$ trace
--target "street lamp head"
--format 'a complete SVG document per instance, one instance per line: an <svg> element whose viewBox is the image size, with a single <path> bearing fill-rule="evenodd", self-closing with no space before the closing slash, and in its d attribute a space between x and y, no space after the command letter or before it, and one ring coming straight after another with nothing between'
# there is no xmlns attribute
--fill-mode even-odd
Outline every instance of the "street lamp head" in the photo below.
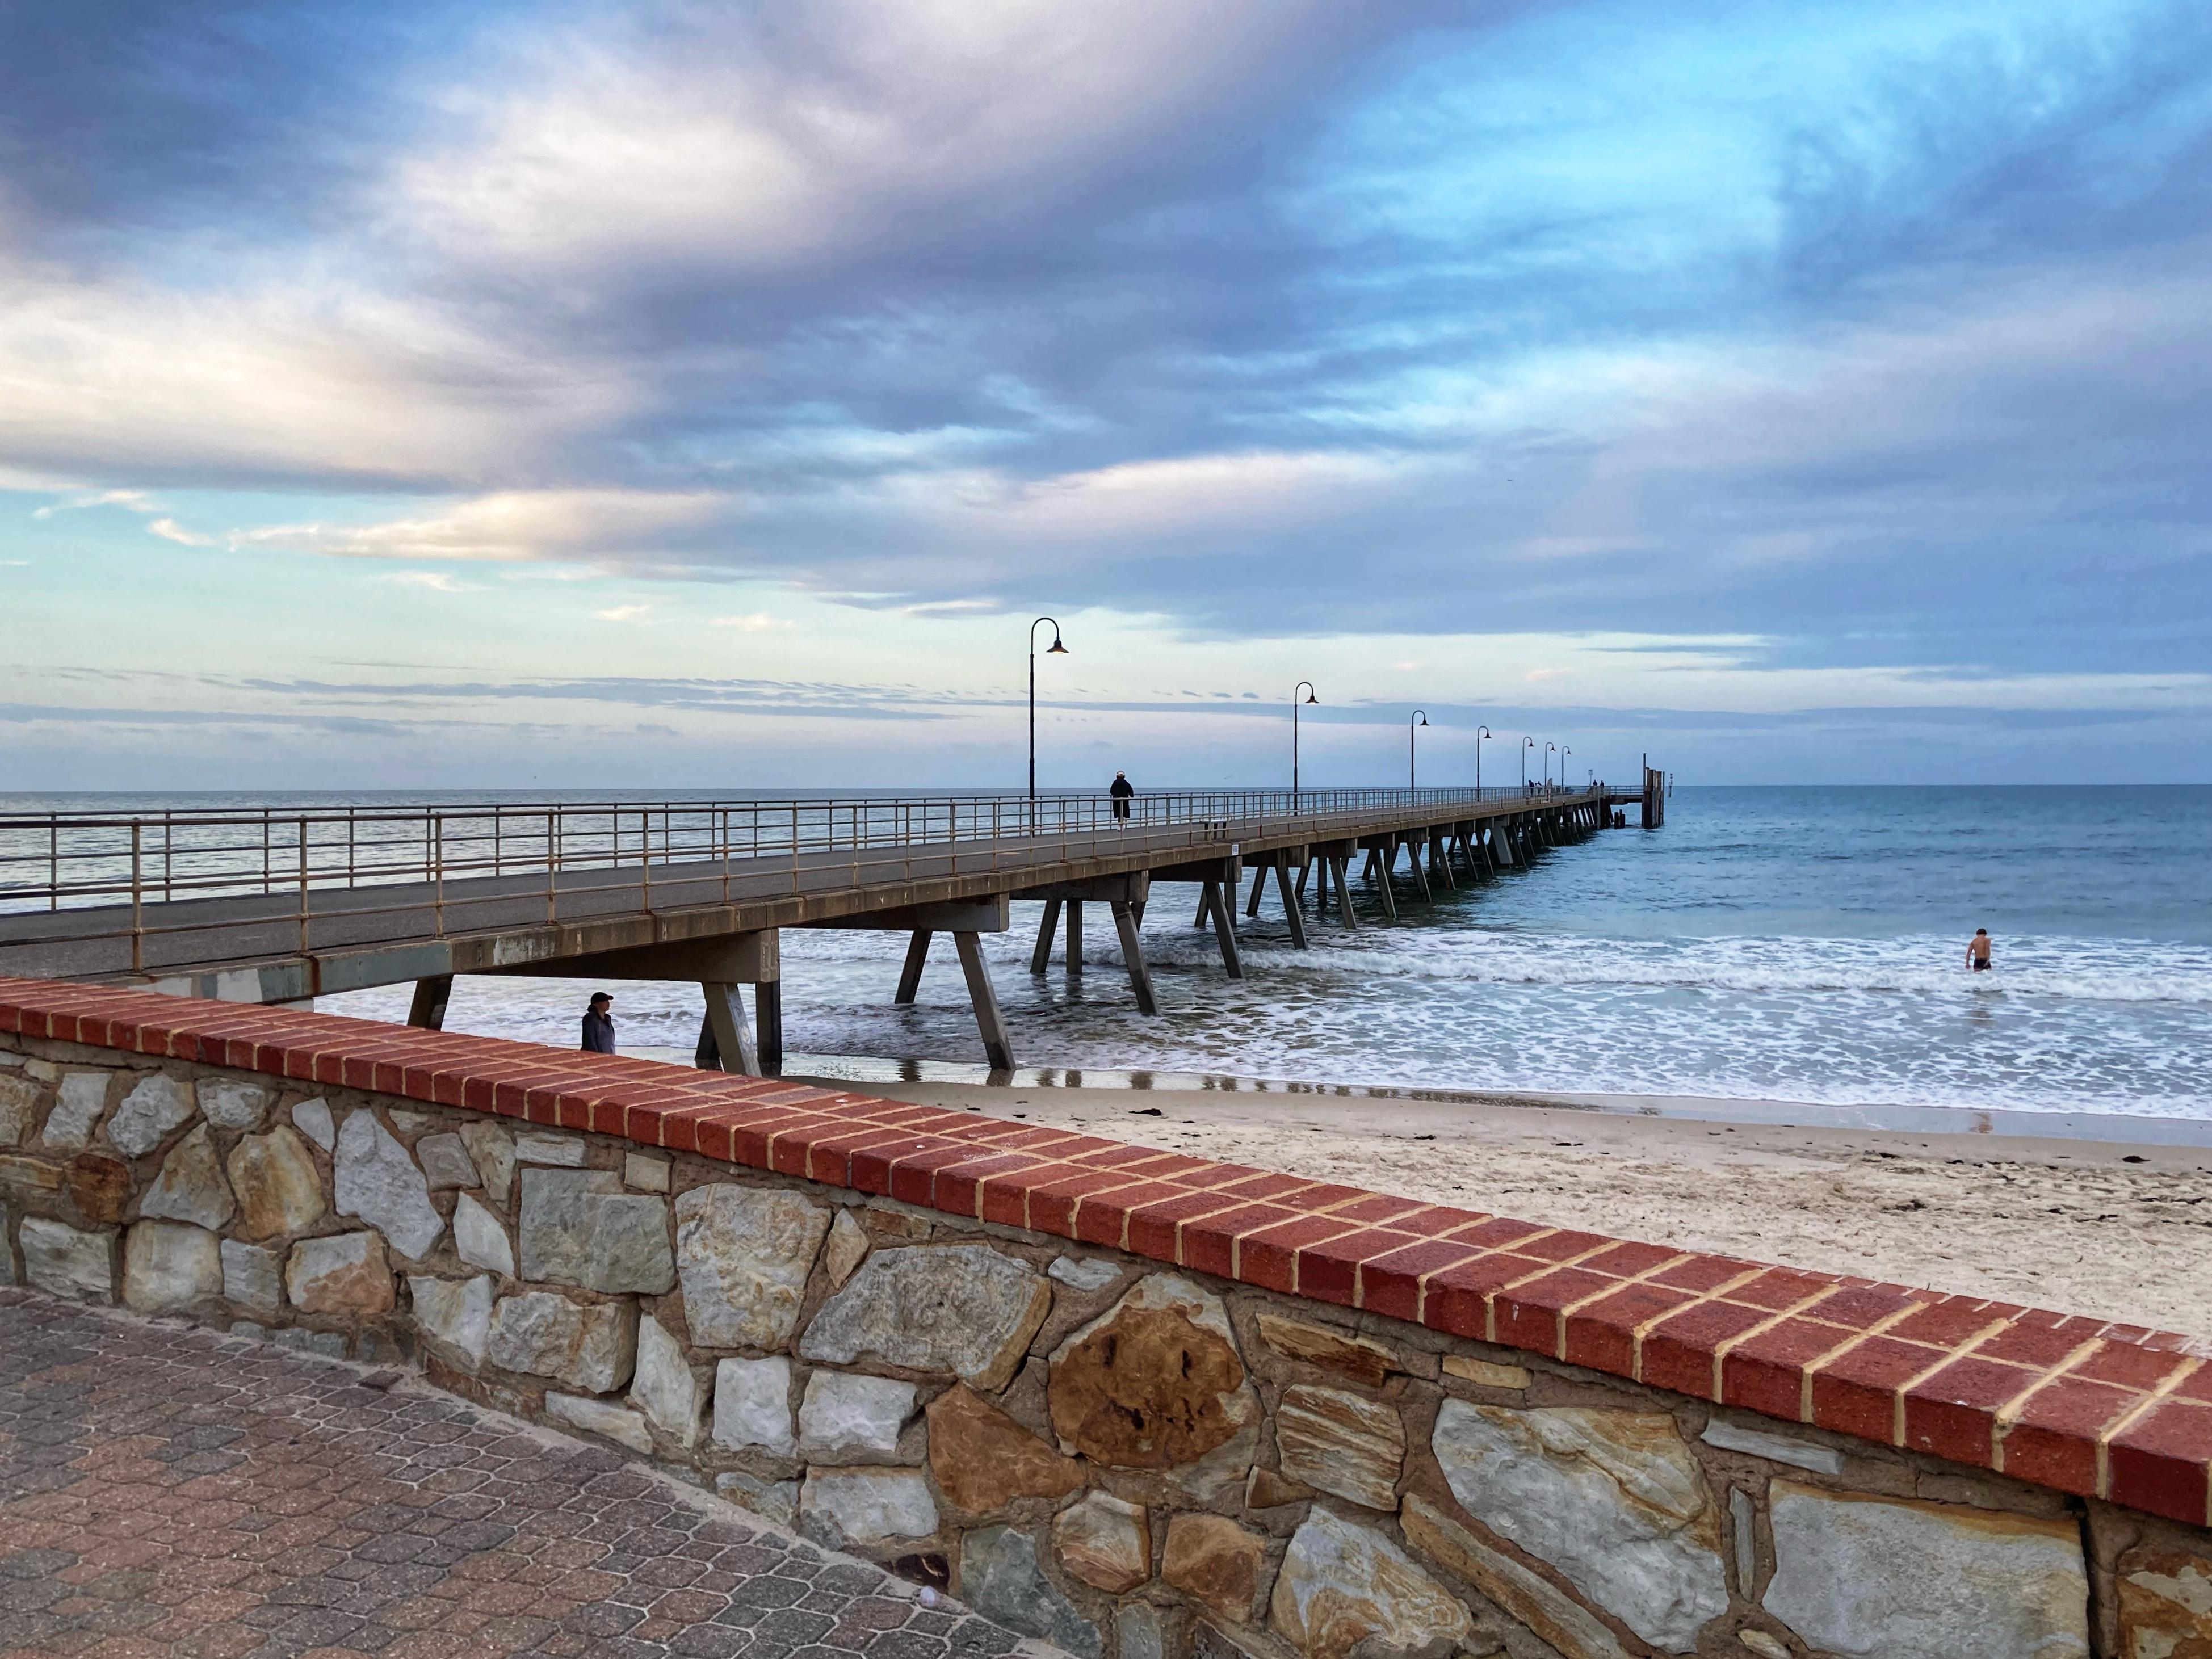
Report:
<svg viewBox="0 0 2212 1659"><path fill-rule="evenodd" d="M1057 632L1054 641L1047 650L1047 654L1069 654Z"/></svg>
<svg viewBox="0 0 2212 1659"><path fill-rule="evenodd" d="M1425 728L1430 725L1425 714L1419 719L1419 725Z"/></svg>
<svg viewBox="0 0 2212 1659"><path fill-rule="evenodd" d="M1492 738L1492 735L1486 726L1479 726L1477 735L1478 740Z"/></svg>

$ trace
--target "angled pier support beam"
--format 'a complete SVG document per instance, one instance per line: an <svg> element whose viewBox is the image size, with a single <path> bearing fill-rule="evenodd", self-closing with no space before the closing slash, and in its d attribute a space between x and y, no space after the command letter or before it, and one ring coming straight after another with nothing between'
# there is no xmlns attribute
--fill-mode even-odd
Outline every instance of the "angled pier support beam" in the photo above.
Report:
<svg viewBox="0 0 2212 1659"><path fill-rule="evenodd" d="M1433 903L1433 894L1424 861L1425 847L1422 842L1408 836L1407 843L1410 865L1424 902Z"/></svg>
<svg viewBox="0 0 2212 1659"><path fill-rule="evenodd" d="M954 933L955 942L989 1066L994 1071L1011 1071L1015 1067L1011 1042L981 949L979 933L963 930Z"/></svg>
<svg viewBox="0 0 2212 1659"><path fill-rule="evenodd" d="M1140 920L1134 904L1126 900L1110 901L1111 912L1134 997L1141 1012L1151 1015L1158 1013L1158 1007L1139 939L1139 926Z"/></svg>
<svg viewBox="0 0 2212 1659"><path fill-rule="evenodd" d="M1273 867L1274 876L1295 947L1300 949L1308 947L1300 904L1294 899L1286 864L1278 863ZM1301 896L1305 876L1304 867L1301 866L1299 881ZM1264 879L1264 876L1255 878L1255 900L1257 890Z"/></svg>
<svg viewBox="0 0 2212 1659"><path fill-rule="evenodd" d="M1072 899L1067 902L1066 914L1065 969L1070 979L1079 977L1083 971L1083 900Z"/></svg>
<svg viewBox="0 0 2212 1659"><path fill-rule="evenodd" d="M738 983L732 981L703 981L706 1006L699 1042L695 1051L695 1065L700 1068L737 1072L748 1076L763 1076L761 1057L740 999Z"/></svg>
<svg viewBox="0 0 2212 1659"><path fill-rule="evenodd" d="M1030 960L1030 971L1033 975L1042 975L1046 972L1061 911L1062 900L1049 897L1045 901L1038 933Z"/></svg>
<svg viewBox="0 0 2212 1659"><path fill-rule="evenodd" d="M909 1006L915 1002L921 975L925 967L933 937L933 930L915 929L911 938L894 999L895 1005Z"/></svg>
<svg viewBox="0 0 2212 1659"><path fill-rule="evenodd" d="M442 975L419 979L416 981L406 1024L414 1029L442 1030L453 981L453 975Z"/></svg>
<svg viewBox="0 0 2212 1659"><path fill-rule="evenodd" d="M1201 913L1210 915L1227 976L1238 980L1243 976L1239 947L1235 931L1232 902L1224 893L1224 883L1210 880L1203 884L1200 902Z"/></svg>

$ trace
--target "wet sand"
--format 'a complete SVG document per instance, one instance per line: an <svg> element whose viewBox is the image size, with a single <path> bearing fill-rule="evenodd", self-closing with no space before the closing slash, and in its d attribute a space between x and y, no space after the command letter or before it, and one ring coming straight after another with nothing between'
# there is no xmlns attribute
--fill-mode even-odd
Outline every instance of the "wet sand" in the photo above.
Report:
<svg viewBox="0 0 2212 1659"><path fill-rule="evenodd" d="M2155 1121L2130 1121L2126 1139L1745 1121L1790 1115L1784 1106L1729 1110L1735 1121L1495 1098L1442 1100L1235 1091L1021 1086L823 1079L832 1086L969 1109L1565 1226L2136 1322L2212 1338L2212 1139L2203 1124L2172 1124L2175 1145L2159 1144Z"/></svg>

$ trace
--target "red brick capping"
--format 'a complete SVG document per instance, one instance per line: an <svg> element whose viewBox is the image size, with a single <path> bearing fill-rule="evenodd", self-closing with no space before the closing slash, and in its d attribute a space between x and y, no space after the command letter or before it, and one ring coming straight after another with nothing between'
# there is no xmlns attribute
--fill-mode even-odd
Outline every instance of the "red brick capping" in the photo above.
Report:
<svg viewBox="0 0 2212 1659"><path fill-rule="evenodd" d="M1102 1246L1320 1302L1363 1309L1711 1401L2112 1501L2193 1525L2212 1524L2212 1342L2083 1316L1632 1243L1077 1134L842 1091L289 1010L189 1000L133 990L0 978L0 1031L483 1110L529 1123L589 1131Z"/></svg>

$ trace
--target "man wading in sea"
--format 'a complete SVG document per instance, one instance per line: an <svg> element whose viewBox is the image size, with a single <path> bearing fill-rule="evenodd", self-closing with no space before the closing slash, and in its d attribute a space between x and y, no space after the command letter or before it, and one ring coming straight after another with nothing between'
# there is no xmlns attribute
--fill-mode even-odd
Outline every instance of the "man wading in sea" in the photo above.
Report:
<svg viewBox="0 0 2212 1659"><path fill-rule="evenodd" d="M586 1012L582 1018L580 1047L582 1051L616 1054L615 1025L611 1015L611 996L602 991L591 996Z"/></svg>
<svg viewBox="0 0 2212 1659"><path fill-rule="evenodd" d="M1112 799L1114 817L1118 821L1127 821L1131 815L1131 803L1135 792L1123 771L1118 771L1109 792Z"/></svg>
<svg viewBox="0 0 2212 1659"><path fill-rule="evenodd" d="M1991 942L1986 928L1978 928L1967 947L1966 955L1967 966L1973 971L1989 970L1991 967L1990 952Z"/></svg>

